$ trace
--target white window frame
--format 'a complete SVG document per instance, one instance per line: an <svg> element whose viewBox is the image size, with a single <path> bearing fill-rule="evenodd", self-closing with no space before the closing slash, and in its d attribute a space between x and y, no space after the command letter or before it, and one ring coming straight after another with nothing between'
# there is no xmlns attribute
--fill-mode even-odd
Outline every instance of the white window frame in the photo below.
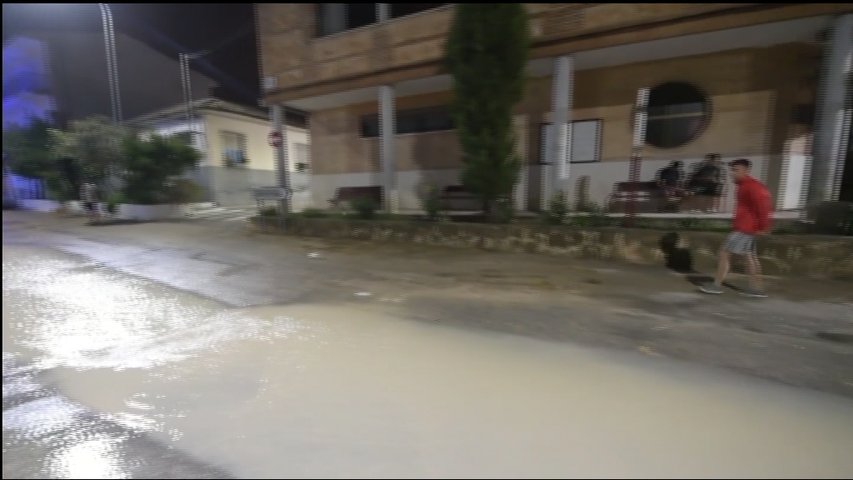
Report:
<svg viewBox="0 0 853 480"><path fill-rule="evenodd" d="M245 134L238 132L226 130L220 130L219 134L220 140L222 143L222 152L223 162L226 167L237 167L235 168L245 167L249 162L247 151L247 138ZM236 137L239 151L241 155L241 161L236 162L229 160L229 152L233 150L228 148L227 136L232 135Z"/></svg>
<svg viewBox="0 0 853 480"><path fill-rule="evenodd" d="M569 155L569 163L573 164L592 163L597 163L601 161L602 135L603 121L600 119L586 119L569 122L569 132L572 140L571 151ZM541 145L540 152L540 164L551 164L548 154L551 147L551 137L553 129L552 123L547 122L540 124ZM588 128L592 128L592 133L582 137L575 136ZM592 148L587 148L583 141L589 141L590 138L594 138L594 144Z"/></svg>

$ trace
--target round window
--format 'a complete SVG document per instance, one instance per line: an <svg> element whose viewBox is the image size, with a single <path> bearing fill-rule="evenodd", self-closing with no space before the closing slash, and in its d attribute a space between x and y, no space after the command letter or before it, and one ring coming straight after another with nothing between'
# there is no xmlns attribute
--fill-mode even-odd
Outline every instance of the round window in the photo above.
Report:
<svg viewBox="0 0 853 480"><path fill-rule="evenodd" d="M705 127L709 114L709 104L705 95L695 87L687 83L675 82L670 82L652 88L649 93L648 114L645 142L659 148L672 148L682 146L697 137Z"/></svg>

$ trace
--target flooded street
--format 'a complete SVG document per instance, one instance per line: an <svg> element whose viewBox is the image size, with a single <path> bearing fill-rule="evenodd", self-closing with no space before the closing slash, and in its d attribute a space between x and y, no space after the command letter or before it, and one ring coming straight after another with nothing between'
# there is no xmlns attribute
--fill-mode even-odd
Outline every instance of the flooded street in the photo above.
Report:
<svg viewBox="0 0 853 480"><path fill-rule="evenodd" d="M3 6L4 66L2 264L3 479L422 479L695 479L853 479L853 3L733 3L168 3L53 4L7 1Z"/></svg>
<svg viewBox="0 0 853 480"><path fill-rule="evenodd" d="M484 330L456 328L409 319L406 309L354 289L348 299L236 308L213 299L120 272L99 263L44 248L3 245L4 478L121 478L153 476L174 478L487 477L849 477L853 471L853 399L634 352L599 349Z"/></svg>

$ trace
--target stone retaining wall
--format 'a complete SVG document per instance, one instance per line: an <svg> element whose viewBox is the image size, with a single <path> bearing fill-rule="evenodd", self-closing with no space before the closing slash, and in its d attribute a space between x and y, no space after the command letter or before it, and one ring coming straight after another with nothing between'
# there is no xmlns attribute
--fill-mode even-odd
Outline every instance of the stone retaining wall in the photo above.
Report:
<svg viewBox="0 0 853 480"><path fill-rule="evenodd" d="M598 259L650 265L662 265L666 263L666 257L661 249L661 240L668 232L658 230L614 228L582 228L559 226L512 224L504 225L402 221L374 221L316 218L295 218L288 221L287 234L303 236L401 242L435 246L477 248L495 251L541 253L580 259ZM826 278L853 281L853 237L786 235L773 235L759 240L759 253L765 273L771 275L793 275L819 279ZM679 233L678 248L688 251L695 269L710 274L715 270L716 254L726 233L689 231ZM260 232L281 233L277 218L254 217L252 223Z"/></svg>

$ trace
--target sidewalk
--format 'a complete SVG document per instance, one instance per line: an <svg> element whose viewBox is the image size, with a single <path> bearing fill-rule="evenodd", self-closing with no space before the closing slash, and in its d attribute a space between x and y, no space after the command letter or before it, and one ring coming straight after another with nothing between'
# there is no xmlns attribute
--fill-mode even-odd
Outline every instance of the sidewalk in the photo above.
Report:
<svg viewBox="0 0 853 480"><path fill-rule="evenodd" d="M236 207L221 207L213 205L199 205L188 209L187 218L195 220L210 221L243 222L247 222L250 217L257 215L257 206Z"/></svg>

